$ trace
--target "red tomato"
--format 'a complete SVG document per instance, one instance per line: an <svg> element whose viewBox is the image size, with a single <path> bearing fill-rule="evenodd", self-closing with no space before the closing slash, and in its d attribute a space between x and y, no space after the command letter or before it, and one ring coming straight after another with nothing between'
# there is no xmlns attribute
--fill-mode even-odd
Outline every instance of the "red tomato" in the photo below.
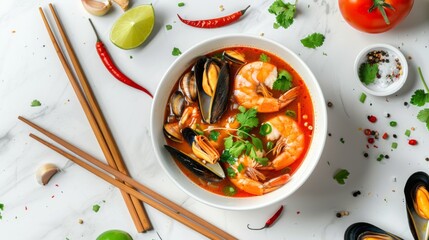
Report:
<svg viewBox="0 0 429 240"><path fill-rule="evenodd" d="M403 20L409 13L413 6L414 0L339 0L339 8L345 20L353 27L361 31L371 33L380 33L391 29ZM388 19L386 22L383 17L382 12L384 10Z"/></svg>

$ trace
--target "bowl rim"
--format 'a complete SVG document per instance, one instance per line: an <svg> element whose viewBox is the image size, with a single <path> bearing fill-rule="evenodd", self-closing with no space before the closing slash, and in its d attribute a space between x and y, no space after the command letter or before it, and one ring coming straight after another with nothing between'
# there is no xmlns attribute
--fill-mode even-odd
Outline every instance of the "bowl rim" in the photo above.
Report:
<svg viewBox="0 0 429 240"><path fill-rule="evenodd" d="M389 44L383 43L376 43L367 46L361 50L358 54L355 59L354 66L354 73L355 77L354 77L358 84L361 88L363 90L369 94L376 96L388 96L393 94L400 90L406 82L408 75L408 64L404 55L399 49ZM374 90L369 88L361 82L358 74L360 65L363 61L364 56L369 52L373 50L379 49L383 49L383 48L391 51L397 55L400 60L402 67L403 73L401 77L396 84L392 84L388 87L383 90Z"/></svg>
<svg viewBox="0 0 429 240"><path fill-rule="evenodd" d="M166 174L181 190L194 199L207 205L227 210L246 210L262 208L280 201L290 196L300 188L309 177L317 165L321 157L325 145L327 133L327 112L324 97L318 81L311 70L299 56L286 47L274 41L269 39L241 33L242 34L227 34L207 39L193 46L175 60L170 66L164 74L156 90L152 104L150 126L152 145L155 152L156 159L159 163ZM251 204L243 206L232 204L220 204L203 198L195 194L183 186L173 176L164 164L163 157L161 153L161 147L156 145L155 135L159 135L154 126L160 121L155 118L154 110L158 102L165 98L165 91L160 90L160 86L169 83L167 77L174 67L188 55L201 47L200 54L206 54L215 50L235 46L249 46L267 51L273 54L278 55L268 50L252 45L246 44L244 40L252 40L261 44L266 44L273 45L273 48L279 48L283 51L291 56L294 60L284 60L287 62L296 61L303 69L300 74L301 76L304 70L311 80L305 81L308 88L308 81L312 82L314 92L310 92L315 113L314 122L315 128L313 134L316 130L316 124L318 124L318 144L311 143L306 155L308 155L311 149L315 158L312 162L304 160L292 177L300 172L299 179L294 181L294 188L284 195L277 194L273 197L266 201L256 201L258 204ZM215 198L229 199L233 203L246 200L254 202L248 199L258 199L267 198L268 195L279 191L279 189L271 193L260 196L255 196L244 198L233 198L212 193L198 186L198 188L210 193ZM225 40L236 39L240 42L236 44L224 44L218 47L203 47L214 42ZM319 106L317 120L316 117L316 105ZM320 103L315 104L315 96ZM315 141L314 135L311 141ZM188 181L194 183L188 179Z"/></svg>

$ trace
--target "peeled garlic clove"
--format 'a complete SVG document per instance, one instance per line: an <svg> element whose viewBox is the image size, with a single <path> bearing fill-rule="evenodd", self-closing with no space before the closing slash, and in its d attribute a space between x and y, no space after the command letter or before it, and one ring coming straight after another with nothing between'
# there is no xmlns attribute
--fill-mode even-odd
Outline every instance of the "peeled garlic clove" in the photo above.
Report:
<svg viewBox="0 0 429 240"><path fill-rule="evenodd" d="M105 1L87 0L81 0L84 7L88 12L96 16L100 16L104 15L109 11L112 6L111 1L109 0Z"/></svg>
<svg viewBox="0 0 429 240"><path fill-rule="evenodd" d="M47 163L39 167L37 171L36 172L36 178L39 184L44 185L46 185L49 181L56 173L60 171L60 170L56 165L51 163Z"/></svg>
<svg viewBox="0 0 429 240"><path fill-rule="evenodd" d="M125 11L128 9L129 1L130 0L112 0L116 3Z"/></svg>

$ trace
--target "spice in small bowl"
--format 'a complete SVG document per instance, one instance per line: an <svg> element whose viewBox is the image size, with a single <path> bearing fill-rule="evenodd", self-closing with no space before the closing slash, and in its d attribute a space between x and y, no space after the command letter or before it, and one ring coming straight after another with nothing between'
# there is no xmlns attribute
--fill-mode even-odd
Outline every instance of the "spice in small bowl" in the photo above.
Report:
<svg viewBox="0 0 429 240"><path fill-rule="evenodd" d="M396 48L387 44L376 44L367 47L360 52L357 57L355 63L355 70L356 78L365 92L377 96L385 96L393 94L403 86L407 78L408 72L408 67L407 62L403 54Z"/></svg>

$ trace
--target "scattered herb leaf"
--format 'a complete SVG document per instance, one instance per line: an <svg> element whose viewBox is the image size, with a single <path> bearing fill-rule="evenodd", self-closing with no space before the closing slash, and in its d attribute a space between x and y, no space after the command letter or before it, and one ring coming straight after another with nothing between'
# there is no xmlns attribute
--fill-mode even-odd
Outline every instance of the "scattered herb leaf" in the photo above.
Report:
<svg viewBox="0 0 429 240"><path fill-rule="evenodd" d="M408 137L410 137L411 133L412 132L408 129L407 129L404 134Z"/></svg>
<svg viewBox="0 0 429 240"><path fill-rule="evenodd" d="M398 145L397 142L392 142L391 147L392 149L396 149Z"/></svg>
<svg viewBox="0 0 429 240"><path fill-rule="evenodd" d="M380 161L384 159L384 155L382 154L381 154L377 157L377 161Z"/></svg>
<svg viewBox="0 0 429 240"><path fill-rule="evenodd" d="M178 5L178 7L182 7L186 5L185 4L184 2L179 2Z"/></svg>
<svg viewBox="0 0 429 240"><path fill-rule="evenodd" d="M182 54L182 53L179 48L174 47L172 51L172 55L174 56L178 56Z"/></svg>
<svg viewBox="0 0 429 240"><path fill-rule="evenodd" d="M359 101L362 103L364 103L366 99L367 95L365 93L361 93Z"/></svg>
<svg viewBox="0 0 429 240"><path fill-rule="evenodd" d="M210 133L209 138L214 141L217 141L220 134L220 132L216 131L210 131Z"/></svg>
<svg viewBox="0 0 429 240"><path fill-rule="evenodd" d="M166 27L166 30L171 30L172 29L172 25L168 24L164 27Z"/></svg>
<svg viewBox="0 0 429 240"><path fill-rule="evenodd" d="M3 212L4 208L4 204L2 203L0 203L0 210L2 210Z"/></svg>
<svg viewBox="0 0 429 240"><path fill-rule="evenodd" d="M278 75L278 76L276 80L273 84L273 89L276 90L285 91L289 90L292 86L292 78L291 74L287 71L285 70L281 70Z"/></svg>
<svg viewBox="0 0 429 240"><path fill-rule="evenodd" d="M293 24L295 12L296 12L296 4L286 3L285 3L281 0L277 0L275 1L274 1L270 7L269 6L268 12L273 14L276 15L276 21L273 26L275 28L282 27L286 29Z"/></svg>
<svg viewBox="0 0 429 240"><path fill-rule="evenodd" d="M426 126L429 131L429 108L425 108L427 109L424 109L420 111L419 112L417 116L418 120L419 120L426 123Z"/></svg>
<svg viewBox="0 0 429 240"><path fill-rule="evenodd" d="M378 71L378 64L376 64L362 63L359 68L359 73L358 73L360 81L362 82L366 85L368 85L374 82L375 79Z"/></svg>
<svg viewBox="0 0 429 240"><path fill-rule="evenodd" d="M244 167L242 163L240 163L237 168L237 170L240 174L244 169Z"/></svg>
<svg viewBox="0 0 429 240"><path fill-rule="evenodd" d="M31 107L36 107L41 106L41 102L38 100L36 99L31 102Z"/></svg>
<svg viewBox="0 0 429 240"><path fill-rule="evenodd" d="M100 208L100 205L96 204L94 205L93 205L92 209L94 212L98 212Z"/></svg>
<svg viewBox="0 0 429 240"><path fill-rule="evenodd" d="M259 58L260 61L265 62L269 62L270 61L270 57L269 57L264 53L262 53Z"/></svg>
<svg viewBox="0 0 429 240"><path fill-rule="evenodd" d="M415 91L411 98L410 103L417 106L424 106L427 101L429 94L425 93L426 92L422 89L419 89Z"/></svg>
<svg viewBox="0 0 429 240"><path fill-rule="evenodd" d="M310 35L309 35L301 40L301 42L305 47L314 49L323 45L325 38L325 37L323 34L319 33L314 33Z"/></svg>
<svg viewBox="0 0 429 240"><path fill-rule="evenodd" d="M349 175L350 174L348 170L344 169L339 169L341 170L338 170L336 174L335 174L333 178L340 184L345 184L345 179L347 179Z"/></svg>

